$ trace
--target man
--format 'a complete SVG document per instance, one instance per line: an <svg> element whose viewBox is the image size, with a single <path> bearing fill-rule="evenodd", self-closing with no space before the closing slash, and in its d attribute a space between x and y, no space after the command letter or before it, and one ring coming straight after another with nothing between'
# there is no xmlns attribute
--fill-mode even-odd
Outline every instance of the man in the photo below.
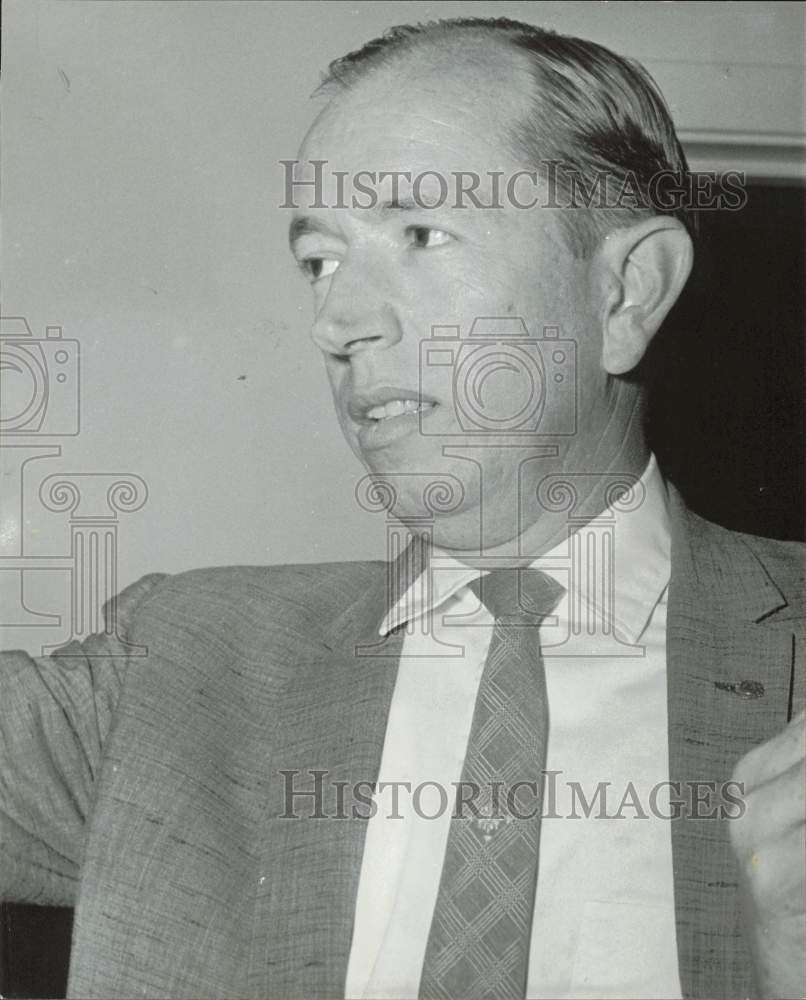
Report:
<svg viewBox="0 0 806 1000"><path fill-rule="evenodd" d="M414 543L392 563L225 569L144 579L120 596L109 633L43 661L12 653L3 670L2 898L77 904L70 991L75 996L798 996L805 983L803 715L791 720L803 666L804 564L798 547L729 533L692 516L662 480L641 432L644 395L636 370L689 275L693 253L686 199L671 211L646 198L650 178L664 172L681 179L685 162L663 104L640 70L597 46L511 22L468 20L400 30L339 61L289 181L292 248L315 293L314 340L322 348L343 432ZM577 206L571 177L605 177L604 202ZM382 789L431 789L437 800L390 806ZM493 787L521 780L537 810L507 793L504 810L492 803ZM617 800L600 819L578 803L613 786ZM515 580L516 598L498 614L491 581ZM469 809L442 810L441 793L456 786ZM534 580L553 594L545 608L525 600ZM504 693L491 682L515 665L521 678ZM630 182L638 197L610 199ZM462 181L443 198L443 180ZM557 497L571 483L573 504Z"/></svg>

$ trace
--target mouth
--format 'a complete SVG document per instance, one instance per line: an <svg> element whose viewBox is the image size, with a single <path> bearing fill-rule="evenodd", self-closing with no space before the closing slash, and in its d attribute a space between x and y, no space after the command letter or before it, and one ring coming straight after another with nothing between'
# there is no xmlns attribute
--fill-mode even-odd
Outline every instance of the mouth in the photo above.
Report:
<svg viewBox="0 0 806 1000"><path fill-rule="evenodd" d="M366 411L366 418L372 421L383 422L397 417L415 415L432 408L435 404L408 399L398 399L392 400L387 404L373 406Z"/></svg>
<svg viewBox="0 0 806 1000"><path fill-rule="evenodd" d="M358 437L362 450L374 450L385 447L400 439L420 430L421 421L430 418L439 405L437 400L418 391L388 386L383 386L372 389L356 392L350 398L347 409L351 418L358 427Z"/></svg>
<svg viewBox="0 0 806 1000"><path fill-rule="evenodd" d="M385 386L355 393L349 401L348 411L352 419L357 423L364 426L371 426L401 419L409 419L432 410L438 405L436 399L411 390Z"/></svg>

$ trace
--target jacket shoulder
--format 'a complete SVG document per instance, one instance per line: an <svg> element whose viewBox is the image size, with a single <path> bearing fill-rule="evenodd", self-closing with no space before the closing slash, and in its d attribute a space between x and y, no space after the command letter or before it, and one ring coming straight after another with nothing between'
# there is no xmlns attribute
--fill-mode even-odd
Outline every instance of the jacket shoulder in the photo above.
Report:
<svg viewBox="0 0 806 1000"><path fill-rule="evenodd" d="M373 578L383 570L383 562L332 562L332 563L210 567L183 572L170 578L169 593L202 599L206 596L239 604L246 600L272 601L288 608L323 610L323 603L337 608L343 605L346 595L369 585Z"/></svg>
<svg viewBox="0 0 806 1000"><path fill-rule="evenodd" d="M156 575L139 581L120 595L119 601L125 605L133 634L170 632L185 638L211 636L228 637L239 645L257 638L259 633L279 632L304 638L315 638L375 581L382 579L385 564L381 562L334 562L330 563L257 566L231 566L196 569L173 575Z"/></svg>

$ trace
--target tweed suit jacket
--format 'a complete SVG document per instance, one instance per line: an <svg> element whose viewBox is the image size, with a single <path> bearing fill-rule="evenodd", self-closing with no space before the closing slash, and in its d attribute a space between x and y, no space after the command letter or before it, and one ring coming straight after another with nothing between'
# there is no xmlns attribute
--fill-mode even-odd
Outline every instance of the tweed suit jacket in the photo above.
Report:
<svg viewBox="0 0 806 1000"><path fill-rule="evenodd" d="M77 997L343 997L366 819L286 819L282 770L324 770L331 781L373 780L378 770L402 637L379 638L377 628L386 610L386 571L382 562L341 564L223 568L144 578L119 596L113 630L44 660L6 653L0 675L0 898L76 906L69 995ZM667 626L670 780L727 781L739 756L782 729L802 698L806 629L805 547L732 533L690 514L673 493L672 569ZM752 995L752 973L739 922L736 869L729 848L728 821L695 819L685 812L671 823L679 964L684 997L733 999Z"/></svg>

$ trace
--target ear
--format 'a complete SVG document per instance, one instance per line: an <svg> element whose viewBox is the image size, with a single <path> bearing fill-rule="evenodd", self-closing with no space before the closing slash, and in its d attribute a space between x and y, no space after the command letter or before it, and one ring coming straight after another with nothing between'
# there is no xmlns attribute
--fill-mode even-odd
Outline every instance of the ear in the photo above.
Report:
<svg viewBox="0 0 806 1000"><path fill-rule="evenodd" d="M617 375L629 372L640 362L652 339L685 285L693 264L693 246L690 236L679 220L666 216L653 216L630 227L614 230L605 236L597 249L597 272L602 283L604 308L602 319L603 343L602 365L607 372Z"/></svg>

